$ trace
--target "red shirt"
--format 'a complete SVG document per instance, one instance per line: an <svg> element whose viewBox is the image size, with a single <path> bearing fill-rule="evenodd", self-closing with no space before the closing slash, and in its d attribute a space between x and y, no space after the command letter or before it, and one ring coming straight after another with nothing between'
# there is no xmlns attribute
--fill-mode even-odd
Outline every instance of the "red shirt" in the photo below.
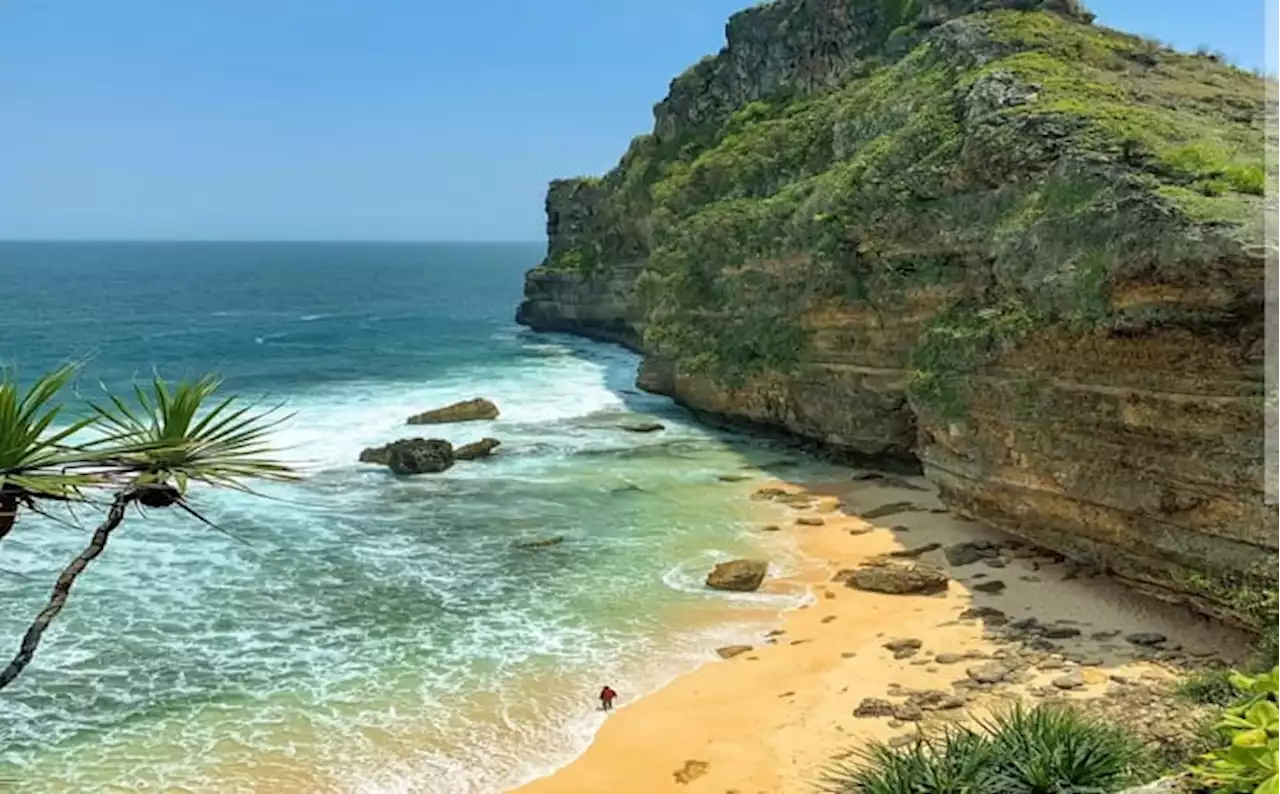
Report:
<svg viewBox="0 0 1280 794"><path fill-rule="evenodd" d="M600 698L607 701L616 698L617 693L609 687L605 686L601 691Z"/></svg>

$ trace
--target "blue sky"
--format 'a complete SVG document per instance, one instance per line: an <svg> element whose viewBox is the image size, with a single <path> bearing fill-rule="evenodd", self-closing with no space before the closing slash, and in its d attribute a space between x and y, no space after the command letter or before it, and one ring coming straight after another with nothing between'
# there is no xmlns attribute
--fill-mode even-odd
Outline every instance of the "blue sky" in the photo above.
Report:
<svg viewBox="0 0 1280 794"><path fill-rule="evenodd" d="M0 0L0 239L374 239L529 240L543 237L543 189L551 177L602 172L614 163L632 136L651 128L651 109L675 74L722 43L724 20L747 0L493 0L483 3L417 0ZM1091 0L1100 23L1160 38L1186 50L1207 44L1248 68L1265 65L1265 0Z"/></svg>

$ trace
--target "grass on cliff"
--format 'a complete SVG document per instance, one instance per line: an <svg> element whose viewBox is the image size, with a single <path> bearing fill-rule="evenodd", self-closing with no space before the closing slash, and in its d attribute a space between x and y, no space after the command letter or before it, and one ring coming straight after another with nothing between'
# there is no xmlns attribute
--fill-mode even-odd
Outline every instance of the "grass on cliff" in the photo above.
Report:
<svg viewBox="0 0 1280 794"><path fill-rule="evenodd" d="M1232 192L1256 195L1265 193L1264 141L1265 83L1256 76L1203 56L1183 54L1139 38L1098 27L1076 24L1055 15L1000 12L991 15L995 40L1023 50L984 69L1005 69L1040 87L1042 96L1022 110L1029 113L1059 113L1088 123L1086 142L1092 150L1109 153L1146 170L1159 184L1180 186L1211 198ZM1167 194L1185 211L1204 212L1202 205L1184 202L1180 193ZM1233 201L1218 209L1231 210Z"/></svg>
<svg viewBox="0 0 1280 794"><path fill-rule="evenodd" d="M884 313L906 310L914 295L933 290L950 295L954 311L939 313L914 356L918 397L953 415L964 411L962 381L1034 325L1067 324L1084 330L1111 321L1110 288L1125 263L1158 257L1177 260L1179 241L1201 239L1197 224L1239 229L1244 240L1261 241L1265 81L1202 56L1180 54L1146 40L1042 12L1001 11L965 18L980 60L926 39L898 59L824 92L806 95L781 94L748 103L721 123L707 123L661 143L651 136L637 137L618 168L603 178L598 257L564 263L584 271L647 253L646 307L649 342L686 366L734 383L792 369L806 358L811 311L843 303ZM912 0L884 0L884 18L906 25L920 9ZM988 114L974 97L985 92L1011 97ZM994 315L957 316L968 306L1004 306Z"/></svg>
<svg viewBox="0 0 1280 794"><path fill-rule="evenodd" d="M1041 705L1030 709L1019 706L980 723L978 729L950 726L937 735L925 735L912 745L897 749L878 743L855 752L855 763L835 766L820 784L821 790L830 794L1033 794L1056 792L1114 791L1151 773L1150 759L1142 746L1121 730L1086 717L1068 709Z"/></svg>

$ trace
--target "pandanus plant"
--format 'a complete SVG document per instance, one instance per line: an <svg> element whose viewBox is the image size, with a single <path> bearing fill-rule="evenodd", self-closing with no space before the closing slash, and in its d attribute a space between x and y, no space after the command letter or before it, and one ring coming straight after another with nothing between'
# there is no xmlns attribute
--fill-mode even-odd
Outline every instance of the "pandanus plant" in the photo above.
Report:
<svg viewBox="0 0 1280 794"><path fill-rule="evenodd" d="M64 607L75 582L93 560L100 556L132 507L179 508L204 523L210 524L186 500L192 482L250 492L250 482L296 479L294 470L274 458L266 436L284 418L240 404L235 397L216 398L221 381L213 375L171 386L157 376L145 387L135 386L133 405L114 395L103 405L92 404L90 415L59 430L52 429L61 407L54 400L77 370L70 365L40 378L25 393L9 378L0 383L0 540L11 530L21 509L44 512L44 502L82 501L89 493L113 493L107 514L84 549L62 570L45 605L25 632L15 657L0 672L0 690L10 683L30 665L46 630ZM90 440L76 442L74 438L92 432Z"/></svg>

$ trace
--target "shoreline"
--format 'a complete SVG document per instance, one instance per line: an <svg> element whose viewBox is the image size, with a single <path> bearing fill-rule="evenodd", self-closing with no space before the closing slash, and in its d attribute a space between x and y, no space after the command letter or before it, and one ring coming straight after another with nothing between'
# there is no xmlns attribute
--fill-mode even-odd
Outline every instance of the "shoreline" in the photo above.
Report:
<svg viewBox="0 0 1280 794"><path fill-rule="evenodd" d="M744 484L744 498L761 488L781 488L788 515L777 527L794 544L798 570L790 576L765 582L764 592L804 586L813 597L806 604L776 613L777 629L762 633L749 649L727 659L713 659L622 706L605 720L580 756L546 776L510 790L519 794L585 794L603 791L780 794L811 792L831 763L871 741L906 741L918 729L985 713L1015 699L1099 700L1166 684L1178 676L1172 663L1212 656L1232 657L1246 652L1245 636L1106 580L1092 579L1069 563L1012 540L1013 552L951 565L944 550L953 544L1009 544L1010 537L945 511L923 477L868 476L851 480L852 468L839 480L753 480ZM941 567L952 579L945 595L890 595L857 591L832 578L837 572L895 552ZM968 670L994 663L1020 667L1008 682L976 684ZM1034 617L1054 640L1033 629L1009 640L1007 625ZM1168 641L1153 647L1127 643L1124 636L1139 632L1163 634ZM920 648L892 651L882 647L895 639ZM876 717L853 715L862 706L862 712L891 709Z"/></svg>

